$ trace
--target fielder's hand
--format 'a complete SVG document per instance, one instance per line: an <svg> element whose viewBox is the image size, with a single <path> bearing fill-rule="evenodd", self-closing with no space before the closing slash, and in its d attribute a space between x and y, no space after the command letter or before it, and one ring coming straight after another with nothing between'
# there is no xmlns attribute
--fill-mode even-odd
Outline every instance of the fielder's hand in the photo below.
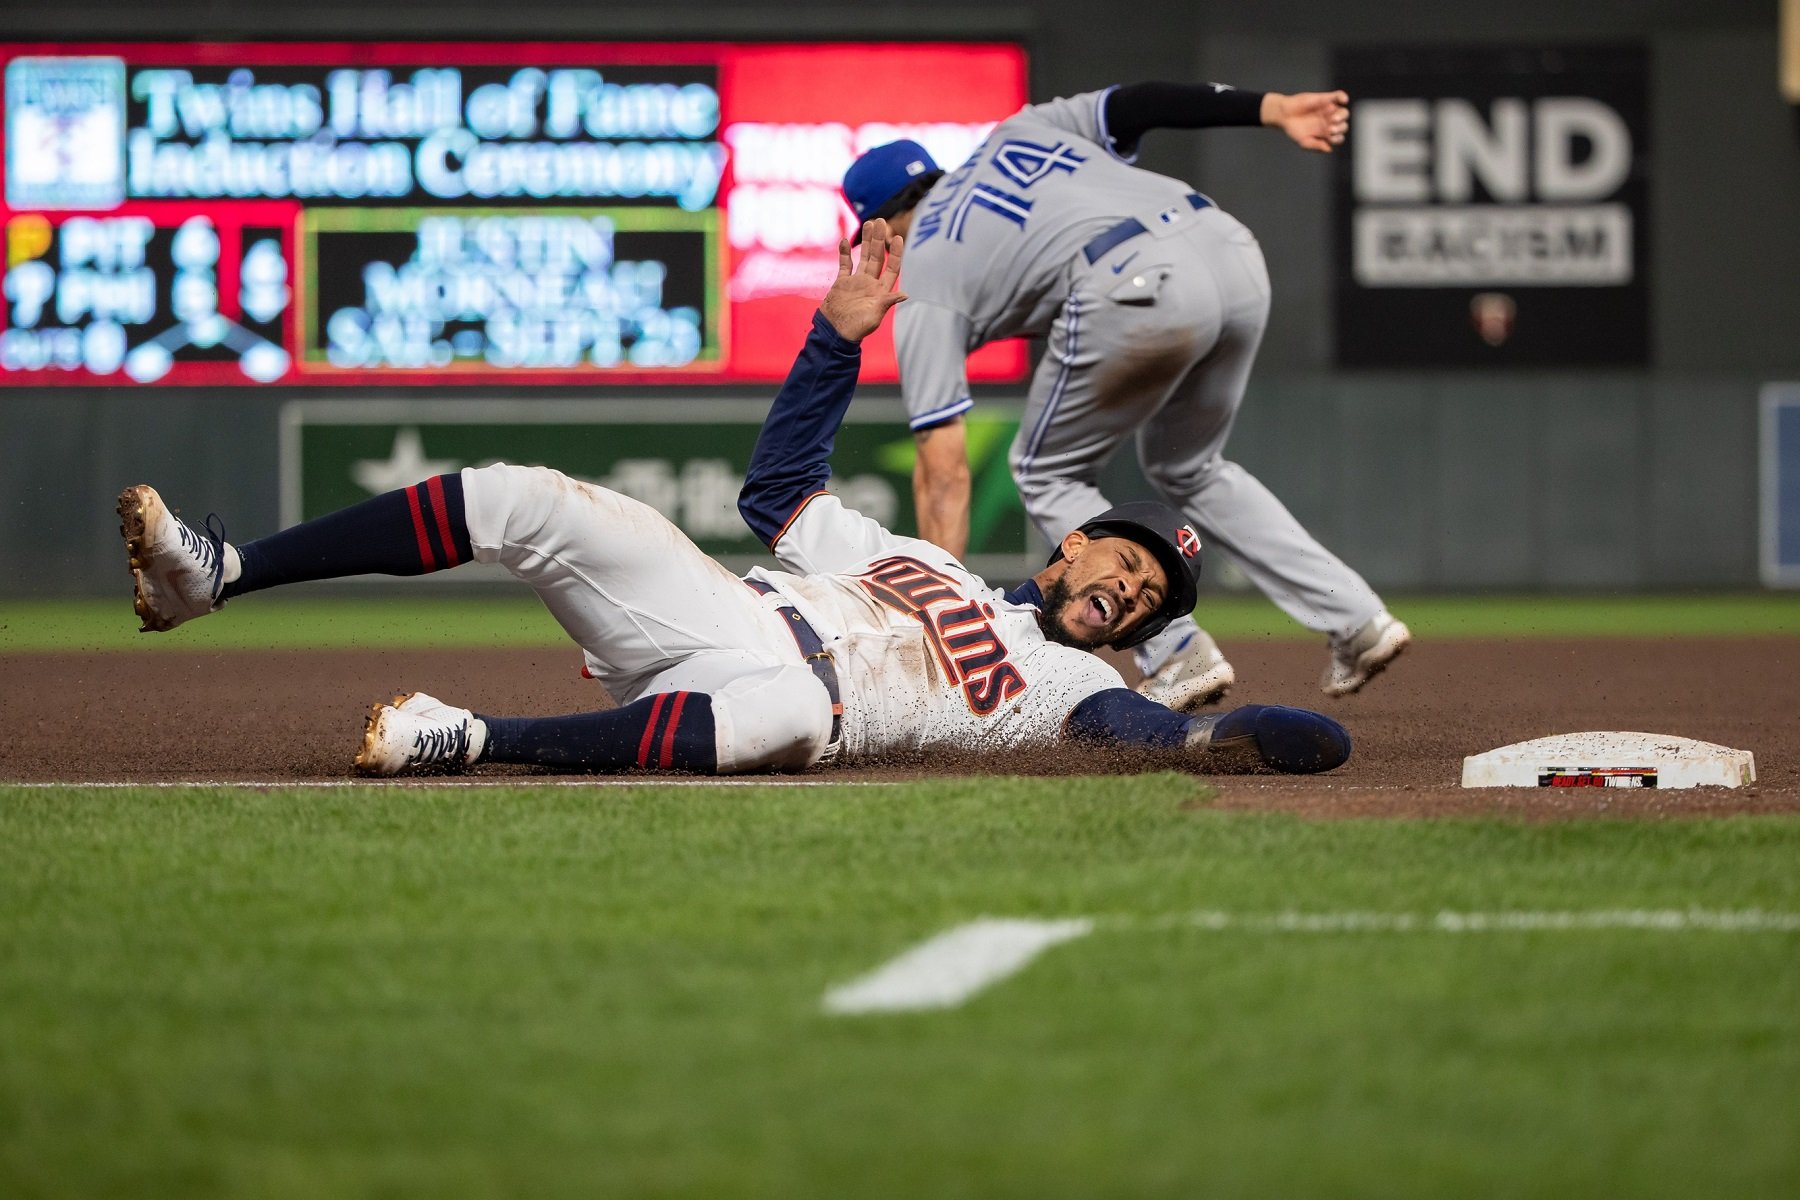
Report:
<svg viewBox="0 0 1800 1200"><path fill-rule="evenodd" d="M907 298L905 294L895 290L899 274L903 250L903 237L891 233L884 218L864 223L860 248L860 262L853 267L851 247L846 239L839 239L839 274L820 305L820 311L843 338L858 342L879 327L889 309Z"/></svg>
<svg viewBox="0 0 1800 1200"><path fill-rule="evenodd" d="M1262 101L1261 117L1263 125L1280 127L1302 149L1328 153L1345 141L1349 118L1347 92L1335 91L1326 93L1302 93L1294 94L1266 93Z"/></svg>

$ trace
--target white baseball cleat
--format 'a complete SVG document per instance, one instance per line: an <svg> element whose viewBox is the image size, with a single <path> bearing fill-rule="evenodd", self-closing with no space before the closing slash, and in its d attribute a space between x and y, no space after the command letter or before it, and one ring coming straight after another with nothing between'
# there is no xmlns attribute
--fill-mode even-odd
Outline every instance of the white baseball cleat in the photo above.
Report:
<svg viewBox="0 0 1800 1200"><path fill-rule="evenodd" d="M209 517L206 530L198 532L170 512L155 489L147 485L133 485L120 495L117 506L134 582L134 608L142 623L140 632L160 632L216 610L223 602L218 598L223 585L224 556L227 549L221 525L215 530L216 518Z"/></svg>
<svg viewBox="0 0 1800 1200"><path fill-rule="evenodd" d="M1384 608L1347 639L1330 642L1331 657L1321 680L1321 689L1327 696L1340 697L1356 692L1387 667L1410 644L1411 636L1406 625L1394 618Z"/></svg>
<svg viewBox="0 0 1800 1200"><path fill-rule="evenodd" d="M1168 661L1138 684L1136 690L1147 698L1177 711L1194 712L1223 698L1235 681L1235 672L1212 638L1204 630L1197 630L1187 643Z"/></svg>
<svg viewBox="0 0 1800 1200"><path fill-rule="evenodd" d="M487 729L469 710L448 705L424 693L397 694L392 701L373 704L366 720L363 741L352 762L356 770L368 776L393 776L413 769L455 773L475 763L485 747Z"/></svg>

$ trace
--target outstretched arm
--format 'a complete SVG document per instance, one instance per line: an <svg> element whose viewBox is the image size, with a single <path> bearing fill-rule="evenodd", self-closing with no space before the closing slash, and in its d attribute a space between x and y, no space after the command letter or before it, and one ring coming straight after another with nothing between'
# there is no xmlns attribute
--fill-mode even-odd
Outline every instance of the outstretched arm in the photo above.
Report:
<svg viewBox="0 0 1800 1200"><path fill-rule="evenodd" d="M1180 747L1206 761L1235 769L1261 766L1289 773L1313 773L1331 770L1349 759L1351 748L1348 732L1335 720L1307 710L1282 706L1249 705L1225 712L1189 717L1175 712L1124 687L1095 692L1075 706L1064 729L1071 740L1171 748Z"/></svg>
<svg viewBox="0 0 1800 1200"><path fill-rule="evenodd" d="M907 299L906 293L896 291L904 248L904 237L890 231L886 220L878 218L864 223L860 262L853 265L850 243L840 237L838 249L839 262L837 276L821 303L819 311L843 339L857 343L880 326L890 309Z"/></svg>
<svg viewBox="0 0 1800 1200"><path fill-rule="evenodd" d="M1348 126L1348 95L1341 91L1290 94L1245 91L1220 83L1194 84L1147 82L1117 86L1106 95L1103 105L1105 128L1120 155L1133 155L1143 134L1154 128L1202 128L1224 126L1265 126L1279 128L1304 149L1327 153L1343 142Z"/></svg>
<svg viewBox="0 0 1800 1200"><path fill-rule="evenodd" d="M895 290L903 248L900 236L890 236L885 220L865 224L860 263L853 264L848 241L839 241L839 274L814 317L812 328L762 427L739 498L739 509L749 527L788 564L790 556L778 545L815 498L824 495L835 434L852 399L860 366L860 340L879 326L887 311L906 298ZM878 525L832 502L837 518L805 540L812 549L791 561L808 569L825 569L840 553L858 557L854 550L875 536L889 536Z"/></svg>

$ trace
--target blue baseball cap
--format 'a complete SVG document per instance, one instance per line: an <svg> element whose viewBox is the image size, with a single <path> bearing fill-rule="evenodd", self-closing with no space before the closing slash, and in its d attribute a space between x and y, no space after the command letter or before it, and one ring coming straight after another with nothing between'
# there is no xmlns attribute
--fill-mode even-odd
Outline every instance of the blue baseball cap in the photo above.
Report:
<svg viewBox="0 0 1800 1200"><path fill-rule="evenodd" d="M847 170L843 179L843 194L859 221L892 215L882 210L913 182L929 175L942 174L941 169L921 144L910 140L900 140L875 147L858 157Z"/></svg>

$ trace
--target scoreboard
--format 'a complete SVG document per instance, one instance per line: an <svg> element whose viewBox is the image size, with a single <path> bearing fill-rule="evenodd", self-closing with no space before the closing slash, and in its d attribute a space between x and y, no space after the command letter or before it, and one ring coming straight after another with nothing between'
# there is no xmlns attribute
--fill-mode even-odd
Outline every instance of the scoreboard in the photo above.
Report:
<svg viewBox="0 0 1800 1200"><path fill-rule="evenodd" d="M66 384L146 386L542 384L760 382L783 378L811 310L835 273L834 245L854 222L837 189L853 156L888 139L914 137L947 166L964 160L995 123L1026 100L1022 49L1005 44L417 43L2 44L4 153L0 163L0 387ZM1003 342L971 358L971 379L1014 380L1025 372L1024 348ZM894 380L893 344L884 330L865 349L864 379Z"/></svg>

